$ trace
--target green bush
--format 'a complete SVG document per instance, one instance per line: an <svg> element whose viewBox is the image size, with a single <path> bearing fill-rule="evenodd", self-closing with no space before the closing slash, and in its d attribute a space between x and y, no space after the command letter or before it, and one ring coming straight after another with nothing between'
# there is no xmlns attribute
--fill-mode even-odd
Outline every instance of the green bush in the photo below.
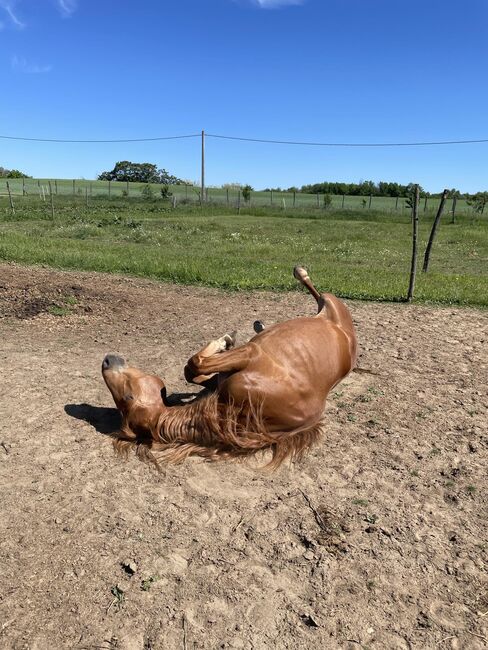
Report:
<svg viewBox="0 0 488 650"><path fill-rule="evenodd" d="M145 184L141 191L141 195L144 200L153 200L154 198L154 192L150 184Z"/></svg>
<svg viewBox="0 0 488 650"><path fill-rule="evenodd" d="M251 197L251 193L253 189L251 185L248 184L242 187L242 196L245 202L249 202Z"/></svg>

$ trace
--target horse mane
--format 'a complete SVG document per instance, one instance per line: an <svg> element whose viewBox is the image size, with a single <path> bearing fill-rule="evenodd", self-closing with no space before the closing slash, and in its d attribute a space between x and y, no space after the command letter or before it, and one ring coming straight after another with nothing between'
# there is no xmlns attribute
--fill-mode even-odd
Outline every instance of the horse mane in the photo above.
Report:
<svg viewBox="0 0 488 650"><path fill-rule="evenodd" d="M121 437L114 441L115 451L126 458L131 448L135 447L136 455L142 460L151 463L160 471L160 463L176 464L191 456L200 456L209 461L240 459L247 458L268 450L271 452L271 459L264 467L270 470L275 470L287 459L298 460L308 448L318 441L323 431L323 419L309 426L282 432L277 431L269 432L263 415L263 403L253 404L249 399L244 406L219 401L219 393L213 393L188 404L166 408L160 416L152 441L127 440L128 436L121 432Z"/></svg>

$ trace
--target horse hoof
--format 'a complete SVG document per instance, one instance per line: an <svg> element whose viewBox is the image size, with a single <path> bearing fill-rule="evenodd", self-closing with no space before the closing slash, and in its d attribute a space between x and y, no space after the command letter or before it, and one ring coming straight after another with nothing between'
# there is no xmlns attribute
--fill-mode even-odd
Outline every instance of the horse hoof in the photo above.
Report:
<svg viewBox="0 0 488 650"><path fill-rule="evenodd" d="M237 335L237 331L233 331L232 333L224 335L223 339L224 338L227 350L235 346Z"/></svg>

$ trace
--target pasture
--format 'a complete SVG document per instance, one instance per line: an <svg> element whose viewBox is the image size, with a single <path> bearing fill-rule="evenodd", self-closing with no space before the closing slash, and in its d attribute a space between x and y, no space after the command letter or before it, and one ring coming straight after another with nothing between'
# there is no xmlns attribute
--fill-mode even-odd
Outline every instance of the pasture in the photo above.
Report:
<svg viewBox="0 0 488 650"><path fill-rule="evenodd" d="M348 301L358 332L361 366L375 369L379 375L353 375L334 389L328 400L325 437L301 462L270 475L260 472L254 464L206 463L196 458L158 473L132 456L126 461L114 458L110 436L120 422L99 370L104 354L118 351L133 363L164 376L170 392L195 390L183 382L183 362L205 342L234 328L242 342L252 335L252 321L259 317L267 324L315 311L313 301L306 292L225 291L216 288L177 286L134 277L57 270L1 264L0 339L2 382L0 455L2 595L0 601L0 646L7 648L55 648L145 650L173 648L459 648L482 649L488 636L486 574L486 417L487 313L477 309ZM63 253L75 239L34 236L31 240L54 256L54 241ZM16 222L13 234L2 224L8 242L29 241L30 234L17 231L20 224L43 230L40 222ZM313 279L322 287L328 274Z"/></svg>
<svg viewBox="0 0 488 650"><path fill-rule="evenodd" d="M70 197L58 195L43 201L31 196L15 199L15 213L10 209L7 196L0 199L0 259L30 264L45 264L53 267L123 273L191 285L203 285L235 290L250 289L288 290L295 287L289 271L297 262L305 265L324 288L342 297L400 302L406 294L411 253L411 215L370 210L304 209L291 210L267 207L242 206L240 212L220 204L197 205L183 204L173 208L170 202L159 199ZM419 272L415 297L418 302L484 306L488 305L488 223L485 216L458 216L454 224L446 214L434 244L429 274ZM433 219L433 212L420 213L420 264Z"/></svg>
<svg viewBox="0 0 488 650"><path fill-rule="evenodd" d="M38 178L40 179L9 179L11 192L18 197L25 195L32 197L42 197L44 187L44 197L49 191L49 184L55 196L72 196L81 198L87 195L91 198L119 198L124 197L141 198L146 184L138 182L124 182L77 179L59 179L55 180ZM280 209L323 209L324 195L313 194L283 190L252 190L250 198L250 207L272 207ZM331 208L335 209L358 210L364 213L373 210L399 215L406 215L409 211L405 197L374 197L356 195L352 196L331 195ZM210 186L206 188L206 197L208 201L231 207L245 203L240 190L236 187L223 188ZM200 186L191 184L171 185L169 189L179 202L198 203L200 198ZM439 198L430 197L421 201L421 212L431 212L437 209ZM463 199L457 199L455 206L455 214L473 214L473 208ZM3 179L0 183L0 194L7 195L6 183ZM160 193L161 186L152 183L151 189L156 195ZM449 199L446 206L446 212L452 211L453 201Z"/></svg>

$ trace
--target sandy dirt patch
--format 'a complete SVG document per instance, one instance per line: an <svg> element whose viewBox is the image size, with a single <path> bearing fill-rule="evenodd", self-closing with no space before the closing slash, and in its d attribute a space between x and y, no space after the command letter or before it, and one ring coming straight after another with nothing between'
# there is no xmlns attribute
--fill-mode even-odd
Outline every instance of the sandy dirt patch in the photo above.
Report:
<svg viewBox="0 0 488 650"><path fill-rule="evenodd" d="M0 520L0 647L17 649L92 648L135 650L213 648L454 648L485 648L488 639L487 514L488 313L483 311L349 302L357 328L363 366L378 369L380 376L353 375L335 389L328 400L325 438L303 461L268 476L251 464L209 463L194 458L158 473L132 456L126 462L114 457L109 436L119 419L100 375L101 360L107 352L121 353L132 363L162 375L171 391L193 391L181 374L185 360L206 341L236 328L242 342L252 335L252 322L258 317L268 324L314 311L313 300L306 294L238 293L165 285L137 279L0 265L0 365L2 380L0 407L0 487L3 505Z"/></svg>

